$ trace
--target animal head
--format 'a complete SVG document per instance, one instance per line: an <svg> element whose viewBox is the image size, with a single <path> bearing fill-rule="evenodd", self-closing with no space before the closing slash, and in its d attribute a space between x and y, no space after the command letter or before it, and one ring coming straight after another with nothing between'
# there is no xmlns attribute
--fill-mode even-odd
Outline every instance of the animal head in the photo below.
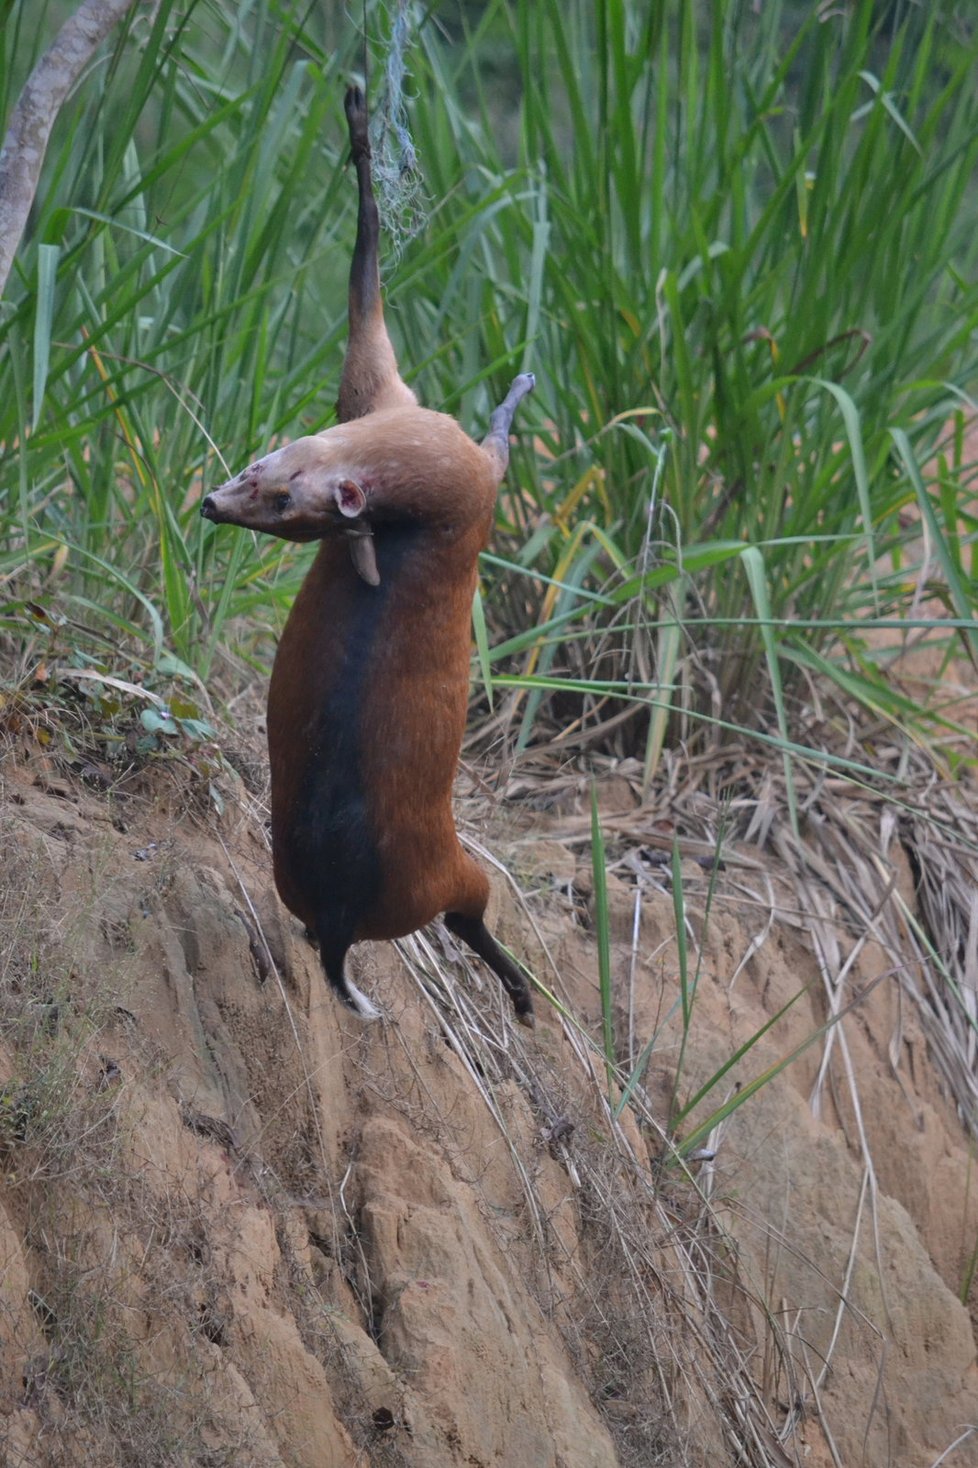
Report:
<svg viewBox="0 0 978 1468"><path fill-rule="evenodd" d="M346 446L342 430L302 438L264 456L206 496L201 505L201 515L215 522L238 525L298 543L318 539L332 532L351 530L364 514L367 504L367 485L361 467L344 450Z"/></svg>
<svg viewBox="0 0 978 1468"><path fill-rule="evenodd" d="M440 531L460 532L476 524L488 531L502 466L498 456L476 445L451 417L410 405L375 412L273 451L206 496L200 512L212 521L237 525L295 541L309 541L337 533L355 535L392 520L409 521Z"/></svg>

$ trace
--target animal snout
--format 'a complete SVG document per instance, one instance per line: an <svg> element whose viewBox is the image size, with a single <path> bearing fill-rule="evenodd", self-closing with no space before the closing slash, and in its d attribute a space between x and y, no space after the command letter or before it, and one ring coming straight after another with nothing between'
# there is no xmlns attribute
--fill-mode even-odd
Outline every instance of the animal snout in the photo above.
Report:
<svg viewBox="0 0 978 1468"><path fill-rule="evenodd" d="M200 512L202 516L215 522L219 520L219 512L213 494L208 494L201 503L200 508Z"/></svg>

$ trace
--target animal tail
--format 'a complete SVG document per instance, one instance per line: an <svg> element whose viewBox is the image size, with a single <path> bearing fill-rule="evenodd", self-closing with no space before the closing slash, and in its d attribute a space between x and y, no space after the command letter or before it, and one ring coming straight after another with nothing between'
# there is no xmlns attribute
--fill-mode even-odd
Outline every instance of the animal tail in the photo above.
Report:
<svg viewBox="0 0 978 1468"><path fill-rule="evenodd" d="M381 1013L360 989L346 977L345 964L348 943L336 940L334 924L325 922L316 929L322 966L329 984L342 1002L363 1020L374 1020L380 1018Z"/></svg>

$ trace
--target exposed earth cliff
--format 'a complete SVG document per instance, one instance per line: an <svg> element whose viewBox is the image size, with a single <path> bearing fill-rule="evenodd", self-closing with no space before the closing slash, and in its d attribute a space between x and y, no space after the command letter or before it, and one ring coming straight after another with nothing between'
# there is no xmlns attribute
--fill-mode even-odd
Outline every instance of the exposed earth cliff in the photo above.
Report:
<svg viewBox="0 0 978 1468"><path fill-rule="evenodd" d="M197 800L177 767L104 791L51 764L18 742L0 768L0 1445L10 1468L66 1464L403 1465L557 1465L978 1464L974 1317L963 1304L978 1228L971 1144L882 932L856 929L831 883L808 872L809 912L785 879L796 856L769 827L764 841L731 842L722 871L689 857L682 865L689 971L699 979L682 1057L675 912L668 871L640 832L656 828L621 777L606 783L616 1051L625 1069L656 1032L647 1072L616 1117L596 1040L602 1033L589 851L577 790L555 811L463 809L515 880L496 872L496 929L565 1007L538 998L536 1031L516 1028L493 976L466 962L443 932L360 949L356 978L386 1012L371 1026L340 1010L323 983L314 951L274 897L260 803L227 773L221 814ZM680 1160L668 1150L659 1125L752 1036L759 1037L679 1129L681 1135L813 1034L819 1037ZM884 887L916 911L912 864L897 841L879 854ZM819 1035L834 1006L845 1017Z"/></svg>

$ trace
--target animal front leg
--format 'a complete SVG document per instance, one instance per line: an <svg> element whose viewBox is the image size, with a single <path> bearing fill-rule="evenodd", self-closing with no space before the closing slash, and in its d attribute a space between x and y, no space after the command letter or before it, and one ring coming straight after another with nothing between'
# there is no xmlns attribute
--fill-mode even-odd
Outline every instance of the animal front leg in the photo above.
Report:
<svg viewBox="0 0 978 1468"><path fill-rule="evenodd" d="M348 124L352 160L357 171L358 193L357 233L349 281L348 313L351 344L362 334L371 319L382 315L382 307L378 253L380 227L379 216L373 189L366 98L359 87L351 86L345 94L345 108ZM346 415L340 412L341 421L346 421Z"/></svg>
<svg viewBox="0 0 978 1468"><path fill-rule="evenodd" d="M337 406L339 421L346 422L382 408L416 404L416 397L399 376L396 358L385 324L379 266L380 221L373 186L366 100L360 88L353 86L346 91L345 104L352 158L357 173L358 191L357 232L349 279L348 311L349 335Z"/></svg>
<svg viewBox="0 0 978 1468"><path fill-rule="evenodd" d="M531 373L522 373L515 378L503 403L491 415L489 432L481 445L496 465L500 480L508 467L509 452L509 436L515 412L523 398L535 388L535 376Z"/></svg>

